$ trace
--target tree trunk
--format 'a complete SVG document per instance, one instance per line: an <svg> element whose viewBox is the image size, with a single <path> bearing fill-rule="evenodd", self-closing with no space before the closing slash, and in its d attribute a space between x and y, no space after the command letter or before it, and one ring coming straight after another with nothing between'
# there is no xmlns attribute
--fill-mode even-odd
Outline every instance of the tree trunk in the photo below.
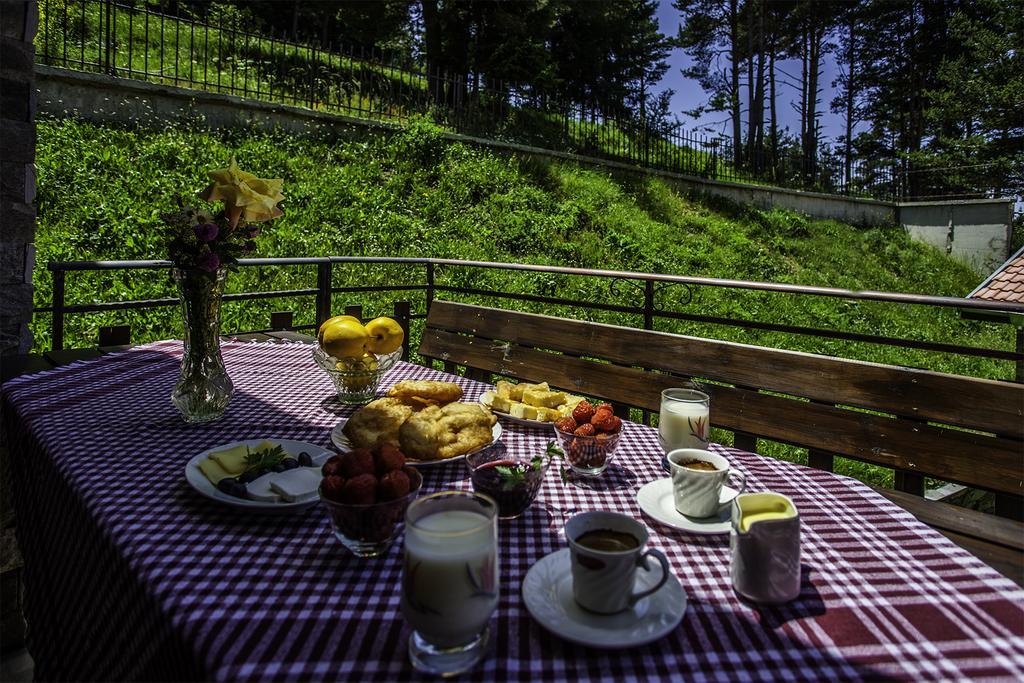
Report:
<svg viewBox="0 0 1024 683"><path fill-rule="evenodd" d="M747 80L748 120L747 124L746 161L748 167L753 167L753 156L755 128L754 121L755 113L754 52L754 25L752 4L748 3L747 11L746 32Z"/></svg>
<svg viewBox="0 0 1024 683"><path fill-rule="evenodd" d="M755 109L755 114L752 118L754 131L753 138L754 142L752 152L752 166L759 171L763 170L764 150L764 89L765 67L764 16L763 0L758 3L759 16L757 41L756 43L758 60L756 74L756 88L752 105Z"/></svg>
<svg viewBox="0 0 1024 683"><path fill-rule="evenodd" d="M731 87L730 98L730 110L732 123L733 161L734 166L739 166L741 161L742 145L741 116L739 95L740 91L739 77L740 67L740 52L738 42L738 0L729 0L729 22L731 57L730 72L730 83Z"/></svg>
<svg viewBox="0 0 1024 683"><path fill-rule="evenodd" d="M775 68L776 50L774 40L769 53L769 69L770 125L770 148L772 176L776 181L778 178L778 135L777 120L776 97L776 72Z"/></svg>
<svg viewBox="0 0 1024 683"><path fill-rule="evenodd" d="M441 78L441 29L438 8L438 0L420 0L424 26L425 63L428 82L428 91L432 100L436 103L442 102L444 98L444 90Z"/></svg>
<svg viewBox="0 0 1024 683"><path fill-rule="evenodd" d="M848 28L847 72L845 100L845 137L844 164L844 179L846 191L849 192L852 179L852 163L853 159L852 142L852 137L854 125L854 118L856 55L855 41L856 37L855 15L851 12L849 16Z"/></svg>

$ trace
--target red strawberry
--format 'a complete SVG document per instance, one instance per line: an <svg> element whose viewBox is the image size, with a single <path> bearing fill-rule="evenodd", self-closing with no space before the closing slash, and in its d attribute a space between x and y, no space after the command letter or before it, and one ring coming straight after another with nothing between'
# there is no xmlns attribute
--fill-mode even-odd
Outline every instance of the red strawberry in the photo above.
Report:
<svg viewBox="0 0 1024 683"><path fill-rule="evenodd" d="M555 422L554 425L559 431L566 433L573 433L576 429L578 425L574 418L570 416L566 416Z"/></svg>
<svg viewBox="0 0 1024 683"><path fill-rule="evenodd" d="M377 479L371 474L360 474L346 482L344 486L344 495L343 502L350 504L364 505L373 504L376 500L376 495Z"/></svg>
<svg viewBox="0 0 1024 683"><path fill-rule="evenodd" d="M586 437L593 436L596 432L595 425L588 423L579 426L573 433L577 436L582 436Z"/></svg>
<svg viewBox="0 0 1024 683"><path fill-rule="evenodd" d="M334 502L343 502L343 492L346 482L344 478L340 476L330 475L324 477L321 484L321 491L323 496ZM326 468L328 463L324 463Z"/></svg>
<svg viewBox="0 0 1024 683"><path fill-rule="evenodd" d="M401 498L409 493L411 485L409 478L402 470L395 470L387 473L381 478L377 485L377 495L379 500L384 501L394 500Z"/></svg>
<svg viewBox="0 0 1024 683"><path fill-rule="evenodd" d="M572 413L572 418L579 424L589 423L595 412L593 405L586 401L581 401L574 409Z"/></svg>

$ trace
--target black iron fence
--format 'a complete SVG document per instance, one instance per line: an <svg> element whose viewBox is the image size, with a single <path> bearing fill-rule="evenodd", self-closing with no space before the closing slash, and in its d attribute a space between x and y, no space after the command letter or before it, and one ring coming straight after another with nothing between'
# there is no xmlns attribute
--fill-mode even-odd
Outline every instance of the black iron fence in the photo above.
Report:
<svg viewBox="0 0 1024 683"><path fill-rule="evenodd" d="M710 179L781 186L885 199L900 197L905 193L905 176L893 160L856 161L849 174L828 154L809 162L799 150L734 149L731 139L683 132L677 126L646 120L621 104L570 102L530 87L511 85L478 77L426 71L382 53L336 45L299 44L281 37L240 30L238 19L223 9L205 17L171 16L130 0L40 0L40 26L37 36L37 58L42 64L295 105L372 120L400 122L427 115L445 128L464 134L583 155Z"/></svg>
<svg viewBox="0 0 1024 683"><path fill-rule="evenodd" d="M734 302L742 293L825 298L850 306L873 302L906 308L924 308L928 317L954 311L949 338L959 341L967 331L955 329L955 311L979 315L992 313L1024 315L1024 305L940 296L840 289L799 285L595 269L428 258L330 256L301 258L256 258L239 260L241 269L303 267L312 278L306 287L225 294L225 301L285 300L301 308L276 318L287 322L265 328L224 331L241 334L276 329L313 330L333 313L367 295L382 295L390 302L399 297L401 315L411 321L422 320L436 296L522 310L565 311L584 317L605 316L610 322L649 329L693 322L706 330L717 327L793 335L817 340L814 346L827 350L830 342L846 342L1005 362L1003 378L1023 380L1024 352L1019 328L1015 348L990 348L966 344L840 329L834 325L791 324L769 316L739 315L697 305L698 292L704 289L725 290ZM171 263L155 261L88 261L47 263L53 278L52 303L35 308L35 315L50 315L51 350L58 351L64 347L67 316L175 307L180 303L177 297L123 301L67 303L67 274L74 273L122 271L167 271ZM394 269L386 279L388 284L337 284L339 279L358 280L351 268ZM487 271L537 277L513 287L485 277ZM590 297L564 295L569 278L585 279ZM975 330L980 323L975 320L969 323Z"/></svg>

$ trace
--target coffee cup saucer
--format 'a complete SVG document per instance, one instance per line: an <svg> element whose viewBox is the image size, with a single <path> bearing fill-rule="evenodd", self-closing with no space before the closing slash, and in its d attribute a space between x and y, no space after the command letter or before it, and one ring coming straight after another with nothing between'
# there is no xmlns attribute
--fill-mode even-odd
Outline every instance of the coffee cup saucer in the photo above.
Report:
<svg viewBox="0 0 1024 683"><path fill-rule="evenodd" d="M570 642L586 646L615 649L643 645L659 639L677 627L686 611L686 594L676 577L670 574L665 584L655 593L638 601L633 607L613 615L601 615L582 609L574 600L570 555L570 550L566 548L545 556L531 567L523 581L522 593L527 609L536 621L549 631ZM660 578L659 569L652 573L637 571L636 588L642 590L655 585Z"/></svg>
<svg viewBox="0 0 1024 683"><path fill-rule="evenodd" d="M657 522L676 529L694 534L709 535L728 534L731 527L731 511L729 506L724 506L717 515L704 518L691 517L683 515L676 510L673 493L673 483L671 477L651 482L640 488L637 494L637 501L642 511ZM719 501L723 504L736 496L736 490L728 486L723 486Z"/></svg>

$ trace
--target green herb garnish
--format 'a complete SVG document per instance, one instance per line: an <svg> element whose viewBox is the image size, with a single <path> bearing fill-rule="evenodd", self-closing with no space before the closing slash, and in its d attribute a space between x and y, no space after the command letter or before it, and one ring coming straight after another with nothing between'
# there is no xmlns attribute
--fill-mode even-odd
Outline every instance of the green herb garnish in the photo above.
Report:
<svg viewBox="0 0 1024 683"><path fill-rule="evenodd" d="M247 445L247 454L245 458L246 465L245 472L266 469L280 464L288 455L280 444L276 446L256 451L251 451Z"/></svg>
<svg viewBox="0 0 1024 683"><path fill-rule="evenodd" d="M526 476L526 472L518 467L496 466L494 469L502 476L502 490L507 491L514 490L517 486L525 483Z"/></svg>
<svg viewBox="0 0 1024 683"><path fill-rule="evenodd" d="M502 476L502 490L509 491L525 483L527 472L531 469L539 472L544 465L546 456L549 462L554 457L561 457L564 455L560 449L555 446L554 442L549 442L546 450L545 456L540 455L534 456L531 460L528 468L524 469L518 465L514 467L504 466L496 466L494 469Z"/></svg>

